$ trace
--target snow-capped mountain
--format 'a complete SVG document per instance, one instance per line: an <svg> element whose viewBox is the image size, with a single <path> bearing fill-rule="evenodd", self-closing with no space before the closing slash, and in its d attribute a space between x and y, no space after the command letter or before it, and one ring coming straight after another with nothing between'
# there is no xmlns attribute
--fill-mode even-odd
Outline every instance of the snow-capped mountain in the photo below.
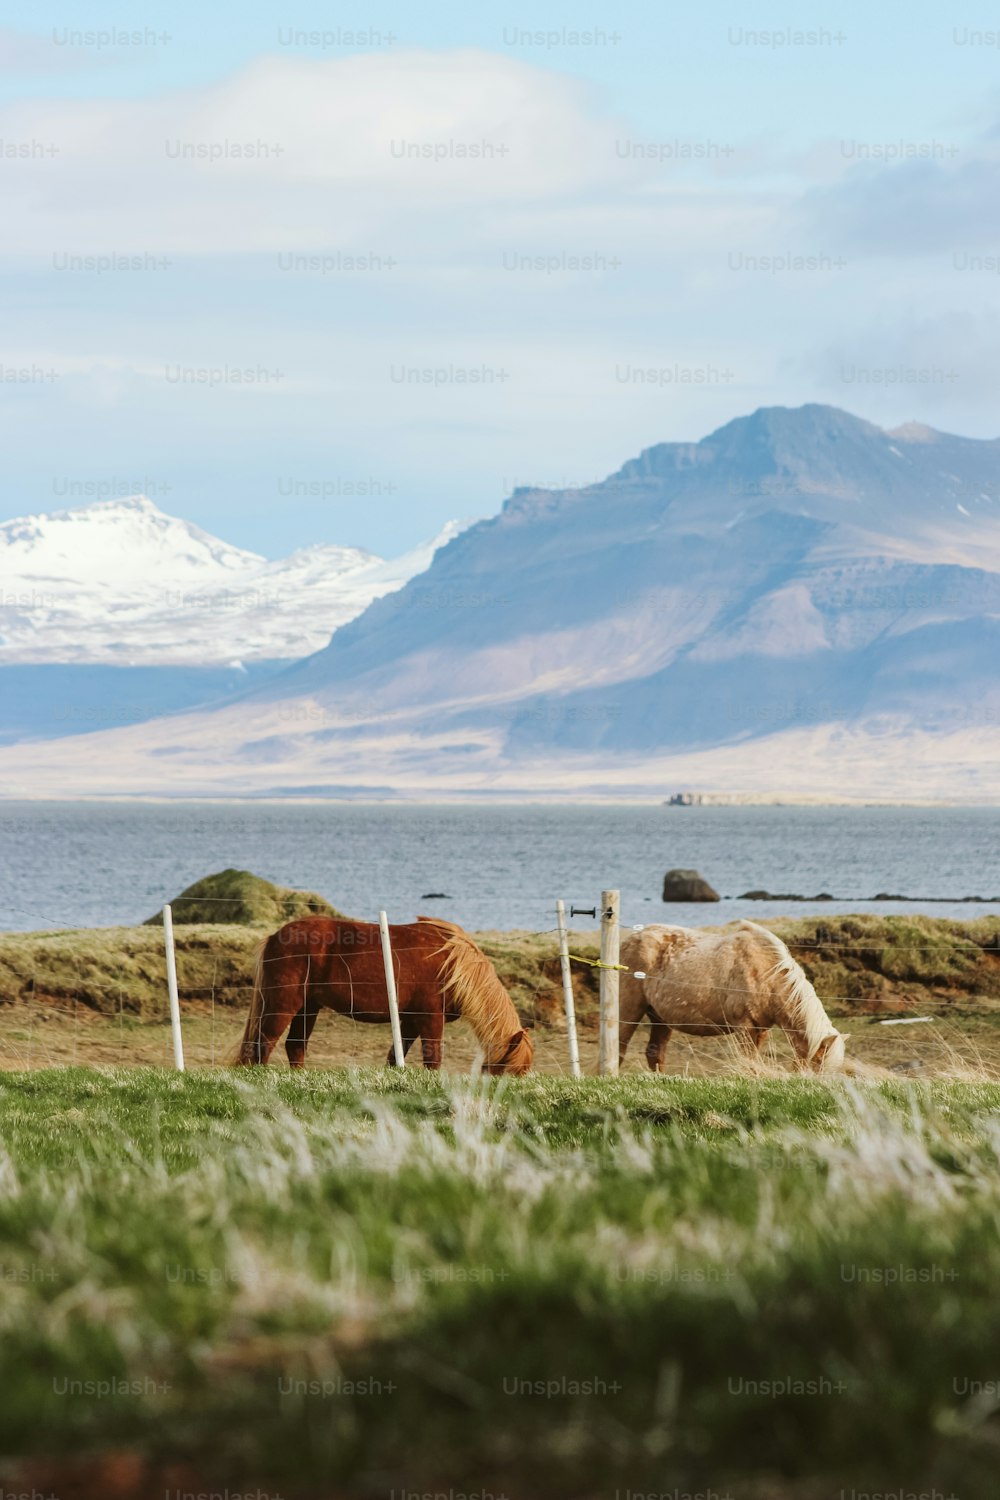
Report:
<svg viewBox="0 0 1000 1500"><path fill-rule="evenodd" d="M603 482L577 490L517 489L497 516L472 526L435 554L429 567L336 631L326 645L223 704L104 733L81 745L33 745L0 750L0 778L33 794L73 791L232 795L386 786L428 793L490 791L662 794L685 786L736 793L1000 800L1000 442L963 438L912 425L888 431L829 406L760 409L693 443L663 443L646 450Z"/></svg>
<svg viewBox="0 0 1000 1500"><path fill-rule="evenodd" d="M158 577L168 584L181 585L200 579L234 577L264 565L264 558L229 545L187 521L167 515L142 494L64 510L14 519L0 524L0 576L4 579L31 579L57 586L67 583L140 590L144 582Z"/></svg>
<svg viewBox="0 0 1000 1500"><path fill-rule="evenodd" d="M319 544L275 562L230 545L189 522L166 514L143 495L0 523L0 666L43 664L204 667L299 658L325 645L334 630L427 567L437 549L463 528L451 522L436 539L391 562L358 548Z"/></svg>

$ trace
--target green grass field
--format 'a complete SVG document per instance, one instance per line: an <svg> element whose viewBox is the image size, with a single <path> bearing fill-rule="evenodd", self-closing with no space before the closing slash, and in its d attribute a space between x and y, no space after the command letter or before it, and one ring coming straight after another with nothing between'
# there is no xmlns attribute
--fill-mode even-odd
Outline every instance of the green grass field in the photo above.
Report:
<svg viewBox="0 0 1000 1500"><path fill-rule="evenodd" d="M1000 1086L989 1083L825 1083L807 1078L474 1080L380 1070L253 1073L62 1069L0 1074L0 1274L2 1281L0 1476L7 1492L34 1487L61 1496L256 1490L288 1500L430 1491L517 1497L692 1493L809 1499L895 1489L979 1497L996 1493L1000 1327Z"/></svg>

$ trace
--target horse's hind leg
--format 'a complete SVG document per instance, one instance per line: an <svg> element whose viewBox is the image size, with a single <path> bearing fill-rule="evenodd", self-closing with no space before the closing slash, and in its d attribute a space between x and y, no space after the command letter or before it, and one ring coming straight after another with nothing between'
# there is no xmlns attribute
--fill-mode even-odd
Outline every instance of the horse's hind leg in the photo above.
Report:
<svg viewBox="0 0 1000 1500"><path fill-rule="evenodd" d="M653 1013L647 1008L644 993L644 981L636 979L631 968L620 976L619 1001L619 1067L624 1060L627 1049L637 1027L645 1015Z"/></svg>
<svg viewBox="0 0 1000 1500"><path fill-rule="evenodd" d="M671 1034L671 1026L655 1017L650 1018L650 1031L646 1049L646 1057L649 1068L654 1072L662 1072L666 1047Z"/></svg>
<svg viewBox="0 0 1000 1500"><path fill-rule="evenodd" d="M620 1020L619 1025L619 1068L623 1064L629 1044L642 1018L641 1015L634 1019Z"/></svg>
<svg viewBox="0 0 1000 1500"><path fill-rule="evenodd" d="M258 1021L255 1034L251 1041L252 1062L266 1064L275 1046L299 1008L298 997L301 992L298 987L280 986L265 995L264 1006Z"/></svg>
<svg viewBox="0 0 1000 1500"><path fill-rule="evenodd" d="M297 1069L304 1067L307 1046L318 1015L318 1010L306 1002L293 1018L285 1042L285 1048L290 1068Z"/></svg>

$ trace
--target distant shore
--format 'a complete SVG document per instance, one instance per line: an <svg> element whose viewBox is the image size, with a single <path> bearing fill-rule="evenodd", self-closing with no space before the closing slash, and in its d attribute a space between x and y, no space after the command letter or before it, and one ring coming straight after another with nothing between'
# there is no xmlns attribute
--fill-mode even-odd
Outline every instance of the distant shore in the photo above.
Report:
<svg viewBox="0 0 1000 1500"><path fill-rule="evenodd" d="M674 803L668 795L647 793L587 794L572 790L566 792L514 790L451 792L392 790L381 795L340 793L312 793L221 795L217 793L110 793L59 797L23 792L0 794L0 807L21 804L79 805L161 805L280 806L285 805L406 806L651 806L686 811L693 807L832 807L950 808L963 809L1000 807L1000 797L996 801L977 799L850 797L828 794L704 793L691 803Z"/></svg>

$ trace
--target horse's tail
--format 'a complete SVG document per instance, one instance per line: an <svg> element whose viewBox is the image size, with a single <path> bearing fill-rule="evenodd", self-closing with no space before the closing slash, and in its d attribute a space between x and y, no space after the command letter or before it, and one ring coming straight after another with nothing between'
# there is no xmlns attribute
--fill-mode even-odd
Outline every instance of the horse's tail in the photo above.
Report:
<svg viewBox="0 0 1000 1500"><path fill-rule="evenodd" d="M441 950L443 957L439 973L445 995L450 998L461 1015L472 1024L484 1056L483 1071L525 1073L530 1069L533 1058L533 1048L530 1036L522 1026L520 1018L492 963L464 931L452 924L440 923L445 940Z"/></svg>
<svg viewBox="0 0 1000 1500"><path fill-rule="evenodd" d="M814 987L784 942L771 931L745 918L740 924L740 929L751 932L769 948L776 960L768 975L784 982L783 998L789 1010L789 1028L804 1031L806 1044L805 1057L812 1067L826 1071L838 1070L844 1065L845 1038L833 1025Z"/></svg>
<svg viewBox="0 0 1000 1500"><path fill-rule="evenodd" d="M231 1065L247 1065L260 1061L260 1028L264 1005L264 972L265 954L270 938L265 938L259 945L256 954L251 1002L244 1033L241 1042L230 1059Z"/></svg>

